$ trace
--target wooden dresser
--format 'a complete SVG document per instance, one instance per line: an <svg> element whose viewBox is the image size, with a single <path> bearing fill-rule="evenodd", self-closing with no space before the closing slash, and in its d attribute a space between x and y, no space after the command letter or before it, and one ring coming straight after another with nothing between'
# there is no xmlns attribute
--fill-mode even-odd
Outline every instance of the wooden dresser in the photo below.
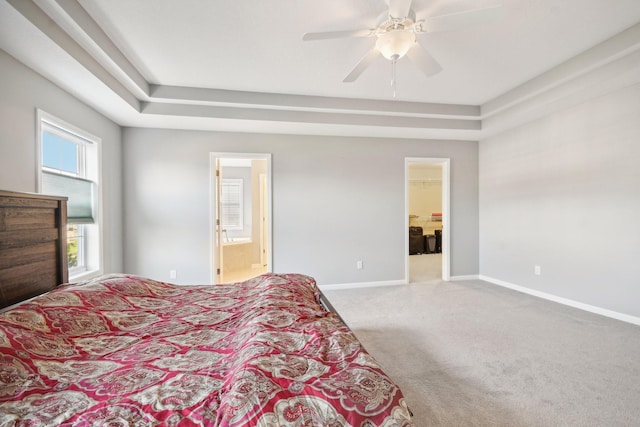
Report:
<svg viewBox="0 0 640 427"><path fill-rule="evenodd" d="M0 308L8 306L48 291L60 284L68 281L67 247L66 236L67 198L37 194L0 191Z"/></svg>

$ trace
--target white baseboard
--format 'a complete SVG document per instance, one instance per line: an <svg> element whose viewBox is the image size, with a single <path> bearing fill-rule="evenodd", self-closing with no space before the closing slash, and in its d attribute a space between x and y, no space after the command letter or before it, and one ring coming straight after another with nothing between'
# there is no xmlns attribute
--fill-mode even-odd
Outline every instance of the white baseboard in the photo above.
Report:
<svg viewBox="0 0 640 427"><path fill-rule="evenodd" d="M393 280L389 281L363 282L356 283L334 284L317 285L322 290L342 290L347 289L366 288L377 287L392 286L405 285L408 283L403 280Z"/></svg>
<svg viewBox="0 0 640 427"><path fill-rule="evenodd" d="M479 275L461 275L459 276L452 276L450 277L450 281L456 281L473 280L477 280L480 278Z"/></svg>
<svg viewBox="0 0 640 427"><path fill-rule="evenodd" d="M482 275L478 275L478 279L500 286L541 298L583 310L633 324L640 325L640 317L637 317L591 305L539 291L517 285L501 280Z"/></svg>

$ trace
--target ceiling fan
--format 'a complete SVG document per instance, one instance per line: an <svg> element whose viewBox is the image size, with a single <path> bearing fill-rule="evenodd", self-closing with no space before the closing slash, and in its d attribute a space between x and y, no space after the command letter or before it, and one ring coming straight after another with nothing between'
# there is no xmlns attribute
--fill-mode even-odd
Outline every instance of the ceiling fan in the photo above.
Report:
<svg viewBox="0 0 640 427"><path fill-rule="evenodd" d="M395 65L398 60L406 55L413 63L419 67L426 76L432 76L440 72L442 68L429 52L416 41L416 34L456 30L496 20L502 15L502 9L500 5L431 17L421 20L416 20L415 14L411 7L412 0L385 0L389 7L388 12L383 12L378 19L378 24L375 28L354 30L305 33L302 40L307 41L354 37L377 37L376 44L356 65L348 75L344 78L343 82L353 82L381 55L392 62L392 84L395 98Z"/></svg>

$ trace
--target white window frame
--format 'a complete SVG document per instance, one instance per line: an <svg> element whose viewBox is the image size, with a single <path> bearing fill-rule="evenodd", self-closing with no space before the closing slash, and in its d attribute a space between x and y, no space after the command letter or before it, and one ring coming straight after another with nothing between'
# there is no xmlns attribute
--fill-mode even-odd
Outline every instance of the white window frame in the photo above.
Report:
<svg viewBox="0 0 640 427"><path fill-rule="evenodd" d="M78 158L78 174L94 182L96 186L96 208L94 214L95 224L78 224L83 228L84 242L79 244L79 250L84 258L83 267L69 269L69 279L75 281L85 279L103 274L103 235L102 212L101 159L101 148L102 142L100 138L44 111L37 109L36 119L37 139L36 149L37 163L37 192L42 193L42 170L63 174L72 175L66 172L45 167L42 164L42 147L44 131L54 133L79 145Z"/></svg>

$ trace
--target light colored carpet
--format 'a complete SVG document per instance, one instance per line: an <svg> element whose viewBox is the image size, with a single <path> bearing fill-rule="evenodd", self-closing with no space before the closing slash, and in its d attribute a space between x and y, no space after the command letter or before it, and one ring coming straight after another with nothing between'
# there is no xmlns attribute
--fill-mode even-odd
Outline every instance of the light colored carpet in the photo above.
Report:
<svg viewBox="0 0 640 427"><path fill-rule="evenodd" d="M446 282L431 278L422 282L403 286L325 291L326 295L366 348L401 387L415 415L416 426L640 426L640 327L550 302L480 281Z"/></svg>

